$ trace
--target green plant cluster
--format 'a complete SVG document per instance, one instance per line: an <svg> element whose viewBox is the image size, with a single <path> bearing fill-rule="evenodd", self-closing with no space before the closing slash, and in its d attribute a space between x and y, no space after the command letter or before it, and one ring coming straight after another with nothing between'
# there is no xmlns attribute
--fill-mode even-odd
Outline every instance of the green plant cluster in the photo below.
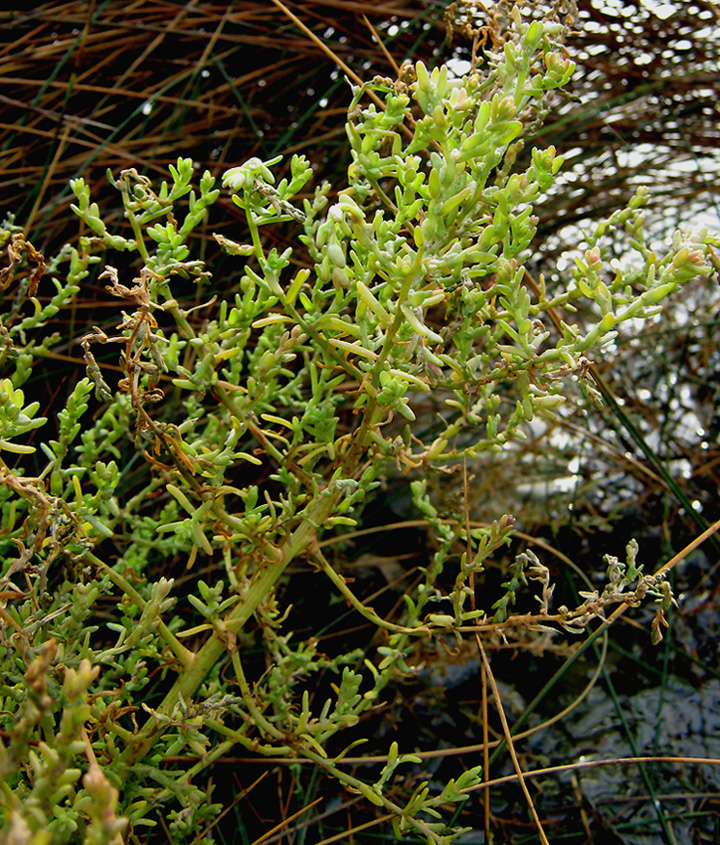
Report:
<svg viewBox="0 0 720 845"><path fill-rule="evenodd" d="M639 593L633 549L628 567L612 566L612 589L551 615L548 573L532 555L519 555L499 595L478 590L485 562L513 533L512 517L482 528L441 516L429 490L427 473L505 449L536 418L555 418L588 354L600 355L625 321L652 318L663 299L695 275L709 273L710 236L680 234L663 256L650 251L641 236L645 191L592 232L571 276L550 290L527 277L537 222L532 207L550 190L563 161L554 148L534 149L527 169L514 166L530 128L541 120L547 95L568 82L574 66L562 54L560 24L523 21L518 11L488 67L459 78L418 63L399 80L377 78L354 89L346 126L353 162L333 202L327 184L300 202L312 174L305 158L293 156L289 178L276 182L273 161L250 160L225 172L222 182L247 220L247 243L216 236L224 251L239 258L237 288L190 309L173 292L189 278L208 290L213 270L193 256L193 235L221 194L207 171L197 187L193 161L180 159L158 191L132 168L111 180L123 203L127 232L111 233L82 178L71 184L86 233L45 269L56 290L45 306L36 298L39 257L11 226L3 234L12 261L1 282L14 288L1 317L3 379L0 383L1 631L0 729L0 815L5 841L21 843L120 843L130 830L139 842L162 811L174 842L213 842L211 826L220 809L202 778L214 762L239 746L255 754L309 761L393 818L396 831L439 844L453 839L443 813L483 780L479 767L434 792L425 781L401 805L386 794L397 770L420 762L393 744L377 780L363 782L344 767L336 735L362 718L397 679L412 673L417 641L479 626L509 635L515 596L532 578L543 583L542 607L522 624L572 629L585 624L611 604L651 596L666 610L671 599L665 585L647 576ZM433 546L420 582L393 619L383 619L354 594L342 571L324 557L319 540L325 532L354 526L379 482L394 470L404 474ZM41 440L46 420L25 396L59 340L42 329L72 298L97 264L120 313L112 332L90 325L82 339L87 375L74 383L52 439ZM350 605L384 631L371 650L327 657L313 638L300 643L284 626L285 603L276 588L297 558L309 559ZM628 271L609 269L602 237L624 226L638 260ZM261 642L270 668L256 684L246 677L242 644ZM267 247L265 226L301 226L297 249ZM335 674L334 694L320 703L310 693L320 671ZM182 592L163 572L164 562L180 560L187 572ZM132 281L113 265L113 251L137 258ZM179 769L166 761L182 753L196 761ZM97 358L119 362L119 380ZM449 594L439 586L449 571L456 580Z"/></svg>

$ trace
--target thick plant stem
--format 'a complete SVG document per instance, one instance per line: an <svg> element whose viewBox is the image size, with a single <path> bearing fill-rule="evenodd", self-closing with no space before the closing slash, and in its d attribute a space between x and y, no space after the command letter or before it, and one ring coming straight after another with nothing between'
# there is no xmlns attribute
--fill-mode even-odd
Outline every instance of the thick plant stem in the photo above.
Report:
<svg viewBox="0 0 720 845"><path fill-rule="evenodd" d="M191 665L181 672L161 703L135 737L124 753L125 763L130 766L143 760L161 735L162 730L157 717L171 717L179 701L187 701L192 697L208 673L228 648L228 637L241 630L260 604L265 600L288 565L300 554L311 547L316 541L317 530L330 516L344 494L332 482L309 510L298 527L277 550L276 560L267 561L256 574L244 600L233 608L225 619L216 623L214 633L197 653Z"/></svg>

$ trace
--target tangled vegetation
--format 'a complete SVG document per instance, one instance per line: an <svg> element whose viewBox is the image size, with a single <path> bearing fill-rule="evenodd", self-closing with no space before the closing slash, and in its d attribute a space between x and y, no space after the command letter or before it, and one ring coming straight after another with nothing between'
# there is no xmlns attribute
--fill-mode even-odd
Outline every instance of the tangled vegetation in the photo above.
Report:
<svg viewBox="0 0 720 845"><path fill-rule="evenodd" d="M396 687L419 674L423 643L472 641L493 690L507 745L542 841L547 841L524 782L486 652L500 644L573 634L643 601L655 604L652 637L659 642L673 596L663 571L646 574L630 541L625 561L607 558L605 585L584 591L575 607L554 607L551 571L532 551L516 554L498 586L485 579L492 556L511 542L515 523L509 514L485 526L471 521L467 505L448 515L434 498L434 477L467 470L486 454L500 454L578 401L576 382L594 396L590 357L601 356L625 325L635 327L657 314L665 299L718 264L706 231L678 231L662 255L650 249L642 235L647 189L586 234L581 258L561 285L534 278L528 267L537 225L534 204L551 189L564 160L554 147L534 148L528 167L515 166L524 142L546 115L548 95L568 83L574 66L562 51L563 25L556 21L525 21L516 7L485 66L453 80L445 67L405 64L398 79L378 77L354 87L346 127L352 160L343 186L322 185L300 202L313 173L305 157L294 155L289 177L276 181L274 160L251 159L216 179L181 157L159 188L131 167L110 178L123 206L126 229L112 231L82 178L71 184L84 234L48 262L10 222L3 229L9 260L3 275L0 502L2 509L2 726L0 807L6 842L35 843L148 841L159 824L173 843L210 843L223 805L213 798L212 767L236 750L313 767L391 821L395 836L449 844L460 834L452 813L488 780L488 760L439 785L422 776L424 759L391 740L377 775L362 778L346 763L368 721ZM355 592L347 563L325 554L327 538L349 538L388 477L405 487L427 538L427 559L390 614L381 614ZM74 383L52 439L41 439L46 420L25 394L60 340L43 328L73 301L82 281L97 268L120 312L112 333L90 323L81 341L88 375ZM297 562L307 562L338 598L375 630L362 647L325 653L319 630L298 638L288 624ZM224 189L248 221L247 243L218 234L218 244L237 264L239 281L232 295L212 288L213 268L193 253L194 232L209 219ZM290 247L267 246L266 226L300 231ZM207 301L189 308L180 293L194 283L213 291ZM628 257L614 261L605 244L620 233L627 237ZM263 671L249 674L246 654L262 653ZM56 291L42 305L37 295L49 278ZM515 608L523 592L538 599L528 611Z"/></svg>

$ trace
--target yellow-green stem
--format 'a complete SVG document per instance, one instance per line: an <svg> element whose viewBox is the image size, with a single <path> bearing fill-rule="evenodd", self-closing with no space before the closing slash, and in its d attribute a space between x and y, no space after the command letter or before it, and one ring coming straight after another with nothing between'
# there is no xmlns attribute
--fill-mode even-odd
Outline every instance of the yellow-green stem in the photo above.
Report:
<svg viewBox="0 0 720 845"><path fill-rule="evenodd" d="M334 511L342 496L342 491L332 483L309 509L302 522L277 551L277 560L267 561L257 572L244 600L233 608L222 623L227 632L236 632L241 630L260 604L265 600L290 562L312 545L316 538L317 526L321 526ZM214 633L196 654L192 665L185 667L155 712L162 716L171 716L179 700L189 701L208 673L227 649L227 641ZM124 754L126 764L130 766L144 759L162 733L157 728L156 720L151 715Z"/></svg>

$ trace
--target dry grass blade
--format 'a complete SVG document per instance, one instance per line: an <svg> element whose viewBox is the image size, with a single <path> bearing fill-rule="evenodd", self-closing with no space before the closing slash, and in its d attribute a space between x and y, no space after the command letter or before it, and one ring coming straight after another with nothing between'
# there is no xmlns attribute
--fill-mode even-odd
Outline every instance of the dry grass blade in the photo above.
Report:
<svg viewBox="0 0 720 845"><path fill-rule="evenodd" d="M513 738L510 732L510 728L505 713L501 697L486 653L478 634L475 639L487 677L490 683L496 708L501 721L503 730L507 743L507 747L521 787L540 838L542 845L550 845L543 828L542 824L527 786L514 746Z"/></svg>
<svg viewBox="0 0 720 845"><path fill-rule="evenodd" d="M227 806L223 810L206 829L201 832L190 845L199 845L212 829L219 824L223 817L227 815L237 804L253 791L255 787L263 781L270 772L265 771L246 788L240 790L232 802Z"/></svg>
<svg viewBox="0 0 720 845"><path fill-rule="evenodd" d="M311 809L324 799L321 797L313 801L283 820L282 822L274 826L261 836L253 841L252 845L262 845L260 844L266 842L274 835L286 827L290 823Z"/></svg>
<svg viewBox="0 0 720 845"><path fill-rule="evenodd" d="M286 3L283 8L306 28L306 33L280 23L276 6L255 1L228 5L197 1L179 6L149 2L140 8L113 2L96 7L80 2L42 5L5 14L5 42L0 47L2 181L5 202L42 246L67 242L72 223L61 204L69 178L84 173L101 186L107 166L115 170L131 162L156 173L180 154L189 154L204 167L291 147L315 154L320 171L335 168L332 140L338 138L347 93L333 70L336 60L356 83L370 73L394 70L403 58L442 55L445 25L434 4L426 0L411 2L352 2ZM579 65L572 99L560 104L542 134L542 140L572 150L567 162L575 187L541 212L545 234L625 201L639 175L652 172L661 200L680 212L691 198L712 204L713 158L718 142L718 44L711 31L718 14L716 4L705 0L692 5L679 3L661 19L637 3L634 16L620 19L609 9L582 1L568 50ZM456 28L452 47L459 60L469 56L473 46ZM636 147L641 165L624 166L620 159ZM695 159L696 168L673 168L673 162ZM326 50L333 64L323 63L321 50Z"/></svg>
<svg viewBox="0 0 720 845"><path fill-rule="evenodd" d="M578 762L532 770L523 773L523 777L527 779L546 776L550 774L558 774L564 772L615 766L626 764L641 764L657 762L663 762L686 765L701 765L716 766L720 765L720 759L684 756L651 756L647 755L636 757L616 757L611 759L595 760L583 760ZM468 790L473 791L485 790L516 781L518 775L510 775L498 778Z"/></svg>
<svg viewBox="0 0 720 845"><path fill-rule="evenodd" d="M95 7L85 3L47 4L5 16L5 41L0 47L0 78L3 82L0 146L3 164L1 184L6 204L45 250L71 239L68 230L76 225L66 215L67 180L82 174L103 194L105 169L116 171L131 164L152 174L161 172L180 155L190 155L201 165L215 171L255 154L267 157L275 150L293 146L308 152L321 170L329 168L325 158L335 138L340 142L347 92L341 76L334 72L338 63L356 83L369 69L387 68L387 50L377 45L360 21L362 13L381 27L393 16L420 21L430 4L420 1L399 6L385 2L296 4L284 8L307 28L299 32L272 4L256 2L221 5L195 1L179 6L147 2L140 8L114 2ZM403 31L395 38L402 56L411 50L418 31ZM431 51L443 39L441 26L422 35ZM328 49L328 60L323 61L318 45Z"/></svg>

